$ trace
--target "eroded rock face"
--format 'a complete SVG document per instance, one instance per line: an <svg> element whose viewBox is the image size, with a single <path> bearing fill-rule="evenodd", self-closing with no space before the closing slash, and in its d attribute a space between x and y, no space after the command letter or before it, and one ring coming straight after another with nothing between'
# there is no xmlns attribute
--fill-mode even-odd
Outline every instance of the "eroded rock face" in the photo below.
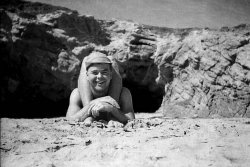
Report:
<svg viewBox="0 0 250 167"><path fill-rule="evenodd" d="M78 76L81 60L93 50L96 44L105 46L109 41L106 33L102 29L97 21L93 17L83 16L78 16L77 12L63 8L37 3L20 2L13 5L5 5L1 11L1 40L1 59L2 75L1 79L4 86L1 89L1 101L8 107L14 107L13 110L17 109L11 103L17 104L19 107L24 106L24 109L33 110L42 107L43 111L38 110L49 116L51 111L48 111L49 107L44 106L44 104L50 105L54 102L62 102L63 107L58 109L60 110L68 105L64 99L68 98L70 92L76 85L76 79Z"/></svg>
<svg viewBox="0 0 250 167"><path fill-rule="evenodd" d="M43 4L18 1L11 1L10 3L2 4L0 12L1 18L1 37L0 41L1 51L1 103L10 108L4 115L11 116L16 112L18 117L37 116L46 116L65 115L70 92L76 85L82 59L94 50L100 51L112 56L117 60L121 74L124 80L124 84L131 89L134 100L134 104L141 111L150 110L155 111L161 105L159 110L169 117L205 117L212 116L235 117L250 117L250 90L249 86L250 76L250 25L243 25L232 28L224 28L220 30L200 29L173 29L153 27L137 24L132 22L113 20L108 21L97 20L90 16L81 16L75 11ZM21 115L16 109L22 108L27 109ZM164 94L163 102L160 100Z"/></svg>
<svg viewBox="0 0 250 167"><path fill-rule="evenodd" d="M166 116L175 117L205 117L212 116L235 117L241 117L245 116L249 117L250 111L249 105L250 103L250 77L249 79L250 51L249 37L250 27L243 26L236 29L231 29L226 31L220 30L196 30L192 31L182 40L178 37L174 36L162 41L158 46L158 50L155 55L159 70L158 82L165 84L165 90L166 94L161 107ZM241 32L236 30L242 28Z"/></svg>

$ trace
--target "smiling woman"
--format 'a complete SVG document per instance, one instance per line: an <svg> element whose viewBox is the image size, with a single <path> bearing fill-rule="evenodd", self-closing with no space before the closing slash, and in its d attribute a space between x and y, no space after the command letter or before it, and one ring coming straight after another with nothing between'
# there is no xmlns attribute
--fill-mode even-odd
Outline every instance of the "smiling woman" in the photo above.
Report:
<svg viewBox="0 0 250 167"><path fill-rule="evenodd" d="M173 28L205 27L215 28L219 28L225 26L233 26L244 23L250 23L250 0L153 0L125 0L127 1L121 0L70 0L72 1L64 0L29 0L29 1L46 3L58 6L62 6L67 7L71 9L76 10L81 14L88 15L92 15L97 18L102 19L110 19L115 18L123 20L132 20L139 23L149 25Z"/></svg>

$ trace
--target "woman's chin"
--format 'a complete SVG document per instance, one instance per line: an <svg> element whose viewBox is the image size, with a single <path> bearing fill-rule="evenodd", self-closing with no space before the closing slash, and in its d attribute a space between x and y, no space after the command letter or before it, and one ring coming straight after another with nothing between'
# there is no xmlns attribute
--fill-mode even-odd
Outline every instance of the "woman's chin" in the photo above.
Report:
<svg viewBox="0 0 250 167"><path fill-rule="evenodd" d="M95 91L100 93L105 92L106 92L106 87L96 86L95 89Z"/></svg>

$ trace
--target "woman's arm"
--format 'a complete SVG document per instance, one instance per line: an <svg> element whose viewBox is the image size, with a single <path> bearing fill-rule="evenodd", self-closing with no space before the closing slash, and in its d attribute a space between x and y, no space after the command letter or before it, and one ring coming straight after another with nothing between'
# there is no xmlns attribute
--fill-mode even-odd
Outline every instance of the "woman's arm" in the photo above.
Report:
<svg viewBox="0 0 250 167"><path fill-rule="evenodd" d="M111 114L113 118L118 121L124 124L125 124L130 120L136 119L135 118L133 106L132 97L130 92L127 88L123 88L122 91L120 99L120 103L121 103L120 109L118 109L114 106L104 101L102 101L98 99L94 100L95 104L91 109L92 113L92 115L99 115L100 112L107 112Z"/></svg>
<svg viewBox="0 0 250 167"><path fill-rule="evenodd" d="M86 59L85 58L87 57L85 57L82 62L82 63L79 76L78 81L78 88L80 95L83 106L85 106L89 104L93 98L92 93L90 89L89 83L88 83L87 79L85 63Z"/></svg>
<svg viewBox="0 0 250 167"><path fill-rule="evenodd" d="M95 101L94 105L90 108L91 112L91 114L95 117L99 116L101 112L106 112L111 114L112 116L113 117L118 121L124 124L126 124L129 119L130 121L130 117L129 117L126 115L121 111L114 106L106 102L102 101Z"/></svg>
<svg viewBox="0 0 250 167"><path fill-rule="evenodd" d="M115 59L111 56L109 56L107 57L111 60L112 64L112 78L111 83L109 87L109 95L119 103L120 96L122 88L122 79L119 72L119 68L117 63Z"/></svg>
<svg viewBox="0 0 250 167"><path fill-rule="evenodd" d="M123 87L122 90L120 100L120 104L121 102L120 107L122 109L118 110L114 110L110 113L119 121L123 121L123 116L128 119L127 120L127 121L130 120L136 119L135 118L133 106L132 96L129 90L129 89ZM123 115L122 117L119 115Z"/></svg>

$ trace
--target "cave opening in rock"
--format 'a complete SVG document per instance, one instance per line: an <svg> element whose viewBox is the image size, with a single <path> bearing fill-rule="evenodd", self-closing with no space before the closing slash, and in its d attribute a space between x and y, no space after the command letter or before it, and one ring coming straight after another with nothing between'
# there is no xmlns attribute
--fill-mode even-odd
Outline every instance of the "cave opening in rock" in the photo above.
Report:
<svg viewBox="0 0 250 167"><path fill-rule="evenodd" d="M135 113L143 113L141 112L147 113L151 113L156 112L159 108L162 102L163 96L161 88L155 91L150 91L147 85L139 85L135 83L124 80L123 82L124 86L128 88L130 91L132 95L133 103L133 105Z"/></svg>

